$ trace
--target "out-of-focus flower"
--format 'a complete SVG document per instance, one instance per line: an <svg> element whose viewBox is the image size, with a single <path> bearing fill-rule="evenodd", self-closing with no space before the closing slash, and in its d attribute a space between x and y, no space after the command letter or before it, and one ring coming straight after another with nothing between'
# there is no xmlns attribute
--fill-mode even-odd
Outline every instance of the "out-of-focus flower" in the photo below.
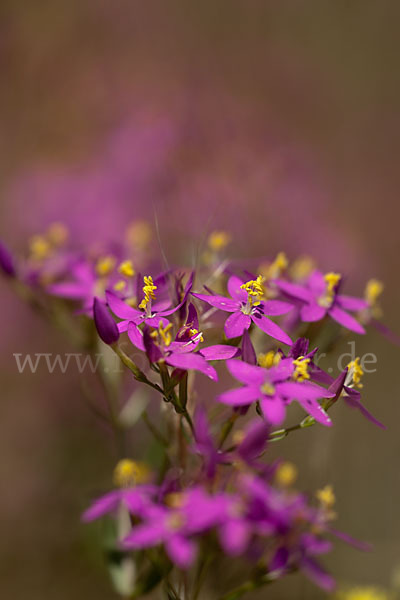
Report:
<svg viewBox="0 0 400 600"><path fill-rule="evenodd" d="M357 333L364 334L365 331L361 324L352 316L346 311L357 312L367 308L367 302L362 299L343 295L338 293L342 278L339 274L331 272L324 275L321 271L314 271L308 278L303 286L301 285L280 279L274 281L277 287L290 298L295 299L301 302L300 315L302 321L309 322L319 321L324 318L327 314L341 325Z"/></svg>
<svg viewBox="0 0 400 600"><path fill-rule="evenodd" d="M284 419L286 411L286 406L295 400L313 417L319 422L327 426L332 425L332 421L319 403L317 399L334 397L334 393L330 392L319 386L305 381L296 381L292 379L297 370L292 358L281 360L279 364L267 369L251 365L239 360L231 360L227 361L228 370L237 380L244 384L244 387L233 389L223 393L218 398L219 402L232 406L244 406L259 401L261 409L266 419L271 423L276 425L281 424Z"/></svg>

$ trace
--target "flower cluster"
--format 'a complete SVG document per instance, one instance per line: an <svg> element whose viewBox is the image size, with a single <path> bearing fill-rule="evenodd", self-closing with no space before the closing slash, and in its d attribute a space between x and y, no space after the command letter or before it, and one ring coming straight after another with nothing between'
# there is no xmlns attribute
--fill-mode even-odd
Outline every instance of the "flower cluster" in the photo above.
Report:
<svg viewBox="0 0 400 600"><path fill-rule="evenodd" d="M118 551L137 565L129 591L130 597L138 597L162 581L168 598L186 598L189 587L197 599L202 584L207 586L206 565L226 554L246 566L246 581L221 597L229 600L299 570L323 588L331 591L335 581L318 563L318 556L330 551L332 535L362 548L366 546L333 529L335 496L328 484L313 497L293 489L297 469L290 463L268 460L268 446L292 432L313 426L332 427L335 420L333 407L343 404L355 409L377 426L384 427L366 408L361 399L363 364L358 356L342 370L323 370L318 364L318 348L313 346L321 330L327 331L327 348L347 331L363 335L370 324L390 335L379 320L383 313L378 301L384 286L377 280L368 281L363 298L344 294L345 279L336 272L321 273L311 259L301 258L290 263L284 253L262 264L255 273L224 257L231 236L224 232L212 232L198 268L159 268L146 248L151 242L149 225L138 223L130 227L124 242L108 248L73 249L68 243L68 230L56 223L45 232L32 238L28 256L18 259L0 244L0 265L4 273L44 316L69 316L70 329L79 329L79 341L87 349L99 338L112 349L126 368L126 374L152 392L161 401L157 425L142 407L140 422L149 429L164 458L160 463L142 465L131 457L121 456L114 474L115 489L96 500L83 516L87 522L107 515L118 524L123 513L125 525L115 538ZM114 432L123 429L124 386L108 417ZM299 422L287 427L295 403L304 414ZM204 394L202 376L212 380ZM325 326L332 319L336 328Z"/></svg>

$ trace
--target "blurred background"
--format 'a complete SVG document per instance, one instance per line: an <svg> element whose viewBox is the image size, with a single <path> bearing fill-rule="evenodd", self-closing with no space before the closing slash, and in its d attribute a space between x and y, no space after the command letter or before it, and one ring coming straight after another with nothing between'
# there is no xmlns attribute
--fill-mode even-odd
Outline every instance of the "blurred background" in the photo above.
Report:
<svg viewBox="0 0 400 600"><path fill-rule="evenodd" d="M125 223L138 218L158 223L163 249L170 262L190 264L205 235L215 228L233 232L232 257L260 257L285 249L290 259L303 252L311 253L323 268L348 273L347 292L360 293L368 277L375 276L385 282L385 324L400 333L398 267L400 206L398 201L400 140L399 2L395 0L311 1L180 0L140 2L128 0L2 0L0 7L1 92L0 97L0 237L18 253L28 238L54 221L66 222L76 243L118 238ZM113 445L81 401L78 376L51 376L43 369L34 374L18 375L13 352L67 352L63 339L32 314L1 279L1 334L0 507L0 591L3 598L39 600L83 598L114 599L98 548L78 518L92 496L111 485L110 475L115 459ZM397 380L398 349L373 332L356 343L356 353L375 352L378 370L367 379L364 399L367 406L389 429L383 432L344 407L336 410L333 430L312 429L282 441L278 451L289 458L295 456L303 489L310 490L332 482L338 496L338 528L375 544L373 553L365 555L339 543L325 564L336 573L339 583L394 586L400 566L400 489ZM325 595L296 576L267 590L270 598L319 599Z"/></svg>

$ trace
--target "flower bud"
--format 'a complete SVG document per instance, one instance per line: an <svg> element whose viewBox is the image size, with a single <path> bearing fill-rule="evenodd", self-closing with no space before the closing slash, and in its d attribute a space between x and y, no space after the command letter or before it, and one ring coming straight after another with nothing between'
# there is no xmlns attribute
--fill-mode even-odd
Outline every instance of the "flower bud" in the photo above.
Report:
<svg viewBox="0 0 400 600"><path fill-rule="evenodd" d="M93 310L94 320L97 331L101 339L107 344L111 345L118 341L119 337L119 333L117 325L110 313L105 304L96 297L94 299Z"/></svg>
<svg viewBox="0 0 400 600"><path fill-rule="evenodd" d="M16 272L14 264L14 260L12 255L9 251L6 246L4 246L0 241L0 267L4 274L10 277L16 277Z"/></svg>

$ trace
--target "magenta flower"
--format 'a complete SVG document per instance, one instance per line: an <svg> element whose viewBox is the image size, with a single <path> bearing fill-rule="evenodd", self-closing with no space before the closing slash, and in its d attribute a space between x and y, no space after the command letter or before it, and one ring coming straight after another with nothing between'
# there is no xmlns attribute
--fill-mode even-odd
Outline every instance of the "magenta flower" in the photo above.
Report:
<svg viewBox="0 0 400 600"><path fill-rule="evenodd" d="M140 517L149 505L157 492L157 487L150 485L141 485L133 488L121 489L114 490L97 499L93 503L82 515L82 520L86 522L90 522L110 513L114 513L122 503L128 509L130 513Z"/></svg>
<svg viewBox="0 0 400 600"><path fill-rule="evenodd" d="M275 425L281 424L285 418L286 406L295 400L301 405L304 410L319 422L327 426L332 426L332 421L319 403L317 399L334 397L335 394L313 383L306 381L295 381L292 377L295 373L295 367L293 359L289 358L281 360L279 364L268 369L251 365L239 360L228 360L226 364L231 374L239 381L244 384L244 387L233 389L223 393L217 398L220 402L233 406L244 406L259 401L261 409L266 420Z"/></svg>
<svg viewBox="0 0 400 600"><path fill-rule="evenodd" d="M342 326L350 330L363 335L365 331L361 324L351 315L346 311L355 312L363 310L368 306L366 301L359 298L338 294L341 281L341 275L334 273L327 273L325 276L322 272L315 270L303 286L301 285L282 280L275 280L275 283L279 289L289 297L297 300L301 302L300 315L302 321L309 322L318 321L324 318L327 314Z"/></svg>
<svg viewBox="0 0 400 600"><path fill-rule="evenodd" d="M125 302L113 292L106 291L107 302L112 312L122 320L118 325L119 332L123 332L127 331L129 322L135 323L137 325L143 322L152 327L159 327L160 324L164 326L169 325L166 317L178 311L186 302L192 286L194 273L192 272L189 277L183 292L183 296L180 302L174 308L169 308L170 304L170 300L163 300L155 303L157 286L151 276L145 276L143 290L144 297L139 305L139 310L134 308Z"/></svg>
<svg viewBox="0 0 400 600"><path fill-rule="evenodd" d="M231 298L218 295L209 295L194 293L192 295L218 309L232 313L225 322L224 330L228 339L241 336L245 330L249 329L252 322L263 331L272 337L285 344L291 345L293 340L276 324L266 317L286 314L294 307L290 303L277 300L262 301L263 292L261 278L245 283L239 278L233 275L228 280L228 290Z"/></svg>
<svg viewBox="0 0 400 600"><path fill-rule="evenodd" d="M157 546L163 544L171 560L181 568L186 569L193 563L196 555L196 545L194 536L204 533L220 522L223 516L226 505L224 501L217 496L213 497L207 494L202 488L197 487L175 495L172 507L164 505L152 506L146 513L143 522L133 528L130 534L123 540L122 545L125 550L133 550Z"/></svg>
<svg viewBox="0 0 400 600"><path fill-rule="evenodd" d="M201 372L216 381L218 377L215 368L209 364L209 361L224 360L240 355L240 349L227 345L215 345L196 350L202 338L202 334L195 329L189 329L185 326L179 330L173 341L170 331L172 324L167 322L166 327L162 321L157 329L152 332L146 328L142 331L135 323L130 322L128 326L128 337L137 348L146 352L151 364L163 360L167 364L181 370L187 370L192 369Z"/></svg>

